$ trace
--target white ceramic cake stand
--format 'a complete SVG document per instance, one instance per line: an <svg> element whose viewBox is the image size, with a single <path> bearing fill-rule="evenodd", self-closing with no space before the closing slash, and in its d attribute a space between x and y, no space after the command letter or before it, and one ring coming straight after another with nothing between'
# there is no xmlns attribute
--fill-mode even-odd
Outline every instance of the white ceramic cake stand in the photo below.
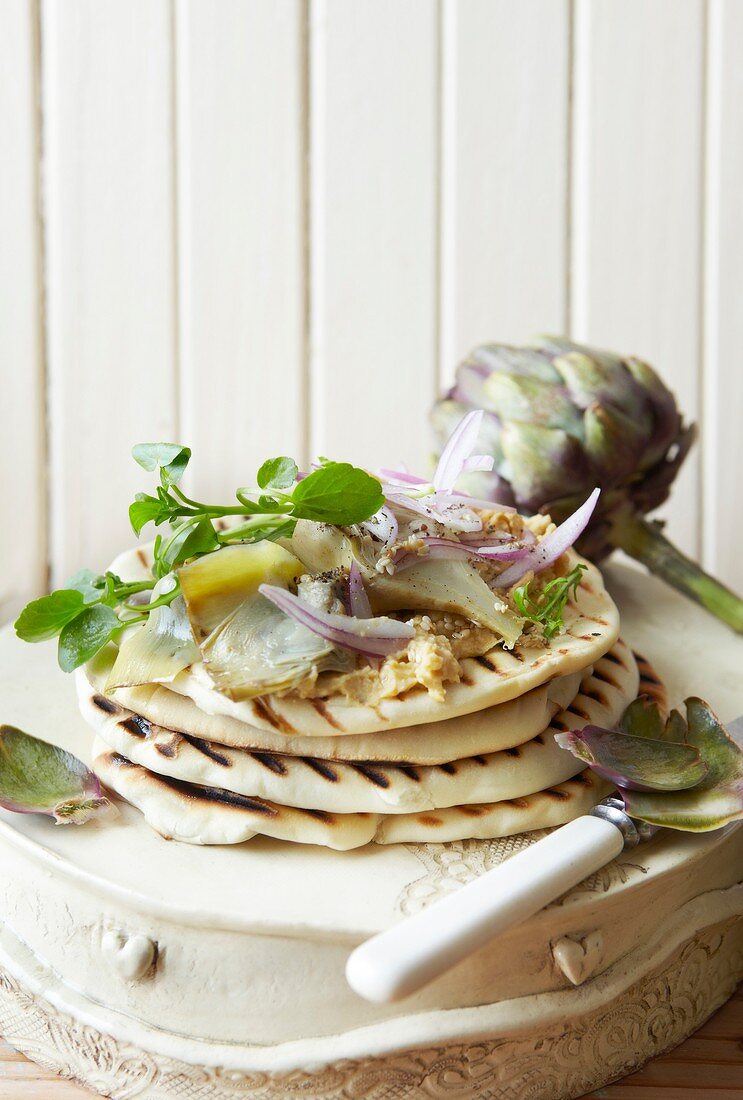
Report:
<svg viewBox="0 0 743 1100"><path fill-rule="evenodd" d="M701 837L666 833L627 853L531 919L507 932L413 997L392 1005L373 1005L353 995L344 978L345 962L352 947L500 862L532 840L525 836L502 841L375 847L345 854L260 840L235 848L196 848L164 841L149 829L135 810L125 806L113 825L59 828L40 818L4 815L0 824L0 1031L17 1047L39 1062L113 1097L254 1098L269 1100L301 1094L305 1100L501 1097L505 1100L565 1100L612 1081L686 1038L732 993L743 972L743 827ZM704 694L726 721L743 709L743 641L658 583L625 567L611 574L621 603L626 639L652 659L676 700L690 693ZM7 630L0 638L0 718L87 755L90 735L76 714L73 685L55 670L53 647L22 647Z"/></svg>

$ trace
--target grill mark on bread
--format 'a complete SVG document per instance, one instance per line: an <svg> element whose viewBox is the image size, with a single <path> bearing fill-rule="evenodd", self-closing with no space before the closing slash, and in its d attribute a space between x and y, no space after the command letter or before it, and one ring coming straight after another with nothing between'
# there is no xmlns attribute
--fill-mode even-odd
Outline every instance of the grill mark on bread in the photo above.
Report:
<svg viewBox="0 0 743 1100"><path fill-rule="evenodd" d="M97 693L93 695L91 700L94 706L108 714L116 714L122 709L117 702Z"/></svg>
<svg viewBox="0 0 743 1100"><path fill-rule="evenodd" d="M566 791L562 790L559 788L547 788L542 793L546 796L559 801L564 801L570 799L570 794Z"/></svg>
<svg viewBox="0 0 743 1100"><path fill-rule="evenodd" d="M233 808L246 810L263 816L276 818L280 816L279 809L261 799L246 796L220 788L202 786L188 783L165 776L158 776L157 781L173 789L191 800L198 801L213 802Z"/></svg>
<svg viewBox="0 0 743 1100"><path fill-rule="evenodd" d="M435 815L428 814L424 815L419 815L417 819L420 824L431 827L435 827L441 825L442 823L441 819Z"/></svg>
<svg viewBox="0 0 743 1100"><path fill-rule="evenodd" d="M535 736L532 740L537 744L544 745L543 735L540 733Z"/></svg>
<svg viewBox="0 0 743 1100"><path fill-rule="evenodd" d="M138 547L136 550L136 555L139 561L143 566L147 568L149 564L148 561L147 556L142 548Z"/></svg>
<svg viewBox="0 0 743 1100"><path fill-rule="evenodd" d="M402 773L415 782L419 782L420 778L418 770L413 765L405 764L398 764L397 766Z"/></svg>
<svg viewBox="0 0 743 1100"><path fill-rule="evenodd" d="M571 727L566 723L558 719L553 719L551 726L552 729L555 729L561 732L566 732L570 731Z"/></svg>
<svg viewBox="0 0 743 1100"><path fill-rule="evenodd" d="M133 735L140 738L145 738L149 736L151 732L151 723L145 718L136 714L132 714L125 719L120 720L119 725L128 732Z"/></svg>
<svg viewBox="0 0 743 1100"><path fill-rule="evenodd" d="M320 821L331 826L335 824L335 819L333 815L322 810L302 808L297 811Z"/></svg>
<svg viewBox="0 0 743 1100"><path fill-rule="evenodd" d="M262 717L275 729L281 732L289 734L297 732L283 717L276 713L265 698L261 697L257 697L253 699L253 707L258 713Z"/></svg>
<svg viewBox="0 0 743 1100"><path fill-rule="evenodd" d="M650 664L642 655L635 653L634 655L638 666L641 681L657 686L661 686L662 682L659 678Z"/></svg>
<svg viewBox="0 0 743 1100"><path fill-rule="evenodd" d="M606 653L602 656L601 660L605 660L621 666L626 667L621 659L615 651L615 649L611 649Z"/></svg>
<svg viewBox="0 0 743 1100"><path fill-rule="evenodd" d="M172 742L170 743L155 742L155 748L157 752L164 757L170 759L174 758L176 755L176 747Z"/></svg>
<svg viewBox="0 0 743 1100"><path fill-rule="evenodd" d="M605 695L596 687L591 685L587 686L583 686L581 694L595 701L601 705L606 706L608 705L608 701Z"/></svg>
<svg viewBox="0 0 743 1100"><path fill-rule="evenodd" d="M262 765L275 774L282 775L286 775L288 770L281 760L272 753L255 750L250 750L250 756Z"/></svg>
<svg viewBox="0 0 743 1100"><path fill-rule="evenodd" d="M515 746L503 750L506 755L516 758L520 757L521 753L519 747Z"/></svg>
<svg viewBox="0 0 743 1100"><path fill-rule="evenodd" d="M519 809L527 809L529 806L529 802L527 798L514 798L512 799L503 800L503 803L511 805Z"/></svg>
<svg viewBox="0 0 743 1100"><path fill-rule="evenodd" d="M493 663L484 655L479 655L474 658L475 661L483 667L491 671L495 672L499 672L497 666Z"/></svg>
<svg viewBox="0 0 743 1100"><path fill-rule="evenodd" d="M104 754L103 759L111 764L121 768L132 767L138 767L133 762L121 754L114 752Z"/></svg>
<svg viewBox="0 0 743 1100"><path fill-rule="evenodd" d="M591 782L585 772L579 772L576 776L572 777L569 781L578 785L587 786L591 786Z"/></svg>
<svg viewBox="0 0 743 1100"><path fill-rule="evenodd" d="M486 758L482 755L476 755L471 758L474 762L480 766L487 766L487 762Z"/></svg>
<svg viewBox="0 0 743 1100"><path fill-rule="evenodd" d="M566 709L568 713L570 713L588 722L591 722L591 716L583 709L577 706L572 702Z"/></svg>
<svg viewBox="0 0 743 1100"><path fill-rule="evenodd" d="M480 805L464 805L459 808L461 813L466 816L473 817L478 817L488 812L489 808L488 806Z"/></svg>
<svg viewBox="0 0 743 1100"><path fill-rule="evenodd" d="M472 679L463 669L460 676L460 682L466 686L473 686L473 681Z"/></svg>
<svg viewBox="0 0 743 1100"><path fill-rule="evenodd" d="M345 733L345 728L336 720L322 699L310 699L312 707L330 726L340 732Z"/></svg>
<svg viewBox="0 0 743 1100"><path fill-rule="evenodd" d="M438 765L438 768L446 774L451 775L455 775L457 771L456 765L452 762L445 762Z"/></svg>
<svg viewBox="0 0 743 1100"><path fill-rule="evenodd" d="M357 763L351 763L351 767L375 786L385 789L390 786L390 782L388 778L379 768L368 762L361 762Z"/></svg>
<svg viewBox="0 0 743 1100"><path fill-rule="evenodd" d="M232 767L232 762L227 756L213 748L212 744L206 740L190 734L184 734L184 739L198 751L214 762L221 766L228 767Z"/></svg>
<svg viewBox="0 0 743 1100"><path fill-rule="evenodd" d="M333 770L329 763L315 758L305 758L305 762L309 767L323 778L331 782L337 782L339 778L337 772Z"/></svg>

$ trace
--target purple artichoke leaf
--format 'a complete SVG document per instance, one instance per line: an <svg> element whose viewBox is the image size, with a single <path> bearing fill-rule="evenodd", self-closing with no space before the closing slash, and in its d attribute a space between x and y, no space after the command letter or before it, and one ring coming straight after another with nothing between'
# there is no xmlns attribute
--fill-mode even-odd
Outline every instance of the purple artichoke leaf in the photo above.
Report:
<svg viewBox="0 0 743 1100"><path fill-rule="evenodd" d="M693 832L704 832L718 829L731 822L743 819L743 750L727 732L708 704L695 696L686 700L687 720L687 744L697 749L707 767L707 774L696 788L672 793L623 791L627 813L652 824Z"/></svg>
<svg viewBox="0 0 743 1100"><path fill-rule="evenodd" d="M0 730L0 806L13 812L42 814L52 817L57 824L81 824L109 809L111 803L104 797L99 779L84 763L68 751L26 733L10 725L1 725Z"/></svg>
<svg viewBox="0 0 743 1100"><path fill-rule="evenodd" d="M685 742L686 730L685 722L680 737L666 737L664 721L658 705L646 695L640 695L627 707L620 720L619 727L621 732L637 737L658 740L677 740L681 742ZM673 712L679 718L678 712Z"/></svg>
<svg viewBox="0 0 743 1100"><path fill-rule="evenodd" d="M558 744L589 765L596 773L624 790L651 791L677 791L697 786L706 776L708 769L696 747L671 743L646 737L636 737L623 732L589 725L582 729L555 735Z"/></svg>

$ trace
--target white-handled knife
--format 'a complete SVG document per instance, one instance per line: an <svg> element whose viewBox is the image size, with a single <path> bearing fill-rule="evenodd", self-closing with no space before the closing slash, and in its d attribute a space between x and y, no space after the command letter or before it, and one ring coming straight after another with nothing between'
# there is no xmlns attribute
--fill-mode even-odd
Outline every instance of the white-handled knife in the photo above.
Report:
<svg viewBox="0 0 743 1100"><path fill-rule="evenodd" d="M626 850L658 830L632 819L625 812L620 798L607 798L590 813L567 824L441 900L366 941L350 954L346 968L347 982L357 994L375 1003L391 1003L413 994L508 929L530 917ZM739 742L743 742L743 716L726 728Z"/></svg>

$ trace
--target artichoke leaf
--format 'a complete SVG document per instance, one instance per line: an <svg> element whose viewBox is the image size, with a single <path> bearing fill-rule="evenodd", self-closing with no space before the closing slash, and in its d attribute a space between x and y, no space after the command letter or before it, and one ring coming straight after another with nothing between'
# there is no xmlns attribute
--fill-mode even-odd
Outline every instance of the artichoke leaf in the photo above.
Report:
<svg viewBox="0 0 743 1100"><path fill-rule="evenodd" d="M506 647L511 648L519 639L524 621L499 601L471 563L458 560L422 560L421 562L393 575L375 574L366 584L367 594L375 615L398 610L448 611L460 615L489 629L502 638Z"/></svg>
<svg viewBox="0 0 743 1100"><path fill-rule="evenodd" d="M623 792L627 812L632 816L656 825L669 827L685 831L702 832L718 829L732 821L743 819L743 752L738 744L727 732L707 703L695 696L686 700L687 722L686 743L698 749L701 757L707 766L707 774L698 785L688 790L672 792L649 792L629 791Z"/></svg>
<svg viewBox="0 0 743 1100"><path fill-rule="evenodd" d="M81 824L110 808L110 803L104 795L98 778L85 764L68 751L26 733L11 725L1 725L0 730L0 805L10 811L22 813L39 813L52 817L57 824Z"/></svg>
<svg viewBox="0 0 743 1100"><path fill-rule="evenodd" d="M179 569L178 576L194 638L200 644L241 605L251 596L256 594L260 584L265 583L287 586L305 571L297 557L284 547L270 541L264 540L256 543L228 546L197 559Z"/></svg>
<svg viewBox="0 0 743 1100"><path fill-rule="evenodd" d="M298 520L291 541L292 551L307 569L313 573L327 573L339 568L349 569L354 558L351 542L347 534L337 527L306 520Z"/></svg>
<svg viewBox="0 0 743 1100"><path fill-rule="evenodd" d="M555 734L558 744L589 765L596 773L625 790L650 791L677 791L695 786L707 775L708 769L696 747L645 737L638 737L619 731L588 725L582 729Z"/></svg>
<svg viewBox="0 0 743 1100"><path fill-rule="evenodd" d="M229 614L202 643L201 651L205 669L219 692L237 701L292 688L316 667L318 671L335 670L347 671L353 664L353 656L338 652L332 644L291 618L257 592L248 597Z"/></svg>
<svg viewBox="0 0 743 1100"><path fill-rule="evenodd" d="M153 610L144 624L133 627L123 640L105 685L105 691L151 683L170 683L183 670L200 659L199 650L194 640L184 600L179 595L168 605L164 605ZM170 575L160 580L153 590L152 600L165 593L174 582L174 578Z"/></svg>
<svg viewBox="0 0 743 1100"><path fill-rule="evenodd" d="M571 401L566 389L560 385L520 375L495 372L483 383L489 399L489 406L502 421L526 422L546 428L559 428L574 436L580 436L582 429L580 412Z"/></svg>

